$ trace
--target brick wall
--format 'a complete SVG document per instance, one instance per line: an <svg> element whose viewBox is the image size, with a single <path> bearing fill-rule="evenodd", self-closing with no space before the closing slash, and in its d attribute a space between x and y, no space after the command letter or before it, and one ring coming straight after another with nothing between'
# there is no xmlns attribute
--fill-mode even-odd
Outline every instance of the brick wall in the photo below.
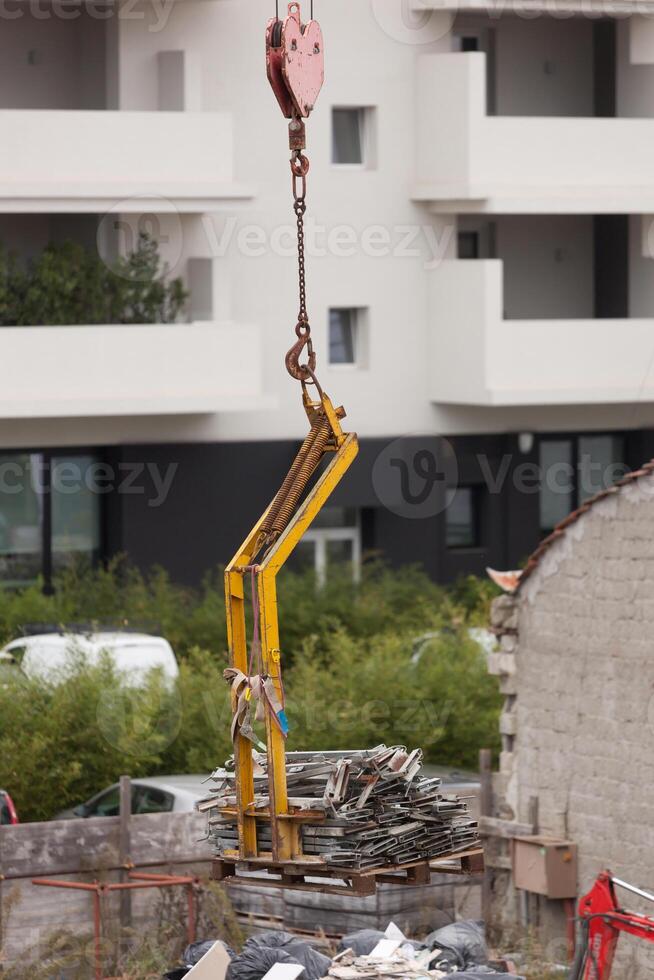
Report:
<svg viewBox="0 0 654 980"><path fill-rule="evenodd" d="M502 718L503 750L495 786L498 814L528 823L530 799L538 798L539 831L575 841L579 849L579 892L586 890L598 871L608 866L617 876L654 889L654 478L646 475L597 502L548 548L516 597L502 596L493 607L493 622L501 634L501 652L493 657L489 669L498 676L507 700ZM654 954L650 945L623 939L614 975L654 976ZM496 881L496 914L505 924L521 917L521 902L510 886L508 873ZM541 900L534 917L551 937L563 929L561 904Z"/></svg>

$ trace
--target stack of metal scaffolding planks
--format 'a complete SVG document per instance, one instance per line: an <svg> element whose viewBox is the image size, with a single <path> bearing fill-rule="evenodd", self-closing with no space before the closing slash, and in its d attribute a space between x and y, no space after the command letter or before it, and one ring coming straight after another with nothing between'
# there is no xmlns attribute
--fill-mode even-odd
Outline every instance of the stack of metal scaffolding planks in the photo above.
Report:
<svg viewBox="0 0 654 980"><path fill-rule="evenodd" d="M479 844L477 823L470 817L466 800L442 792L440 777L422 777L422 750L408 752L404 747L380 745L369 750L310 752L291 752L286 754L286 776L290 808L297 814L307 813L301 824L302 858L348 874L373 869L399 867L469 851ZM216 855L234 855L239 849L238 831L234 808L236 804L235 775L229 765L211 774L216 787L196 806L208 814L208 834ZM255 752L254 813L268 809L268 768L266 756ZM259 852L270 852L272 845L270 821L257 819L257 848Z"/></svg>

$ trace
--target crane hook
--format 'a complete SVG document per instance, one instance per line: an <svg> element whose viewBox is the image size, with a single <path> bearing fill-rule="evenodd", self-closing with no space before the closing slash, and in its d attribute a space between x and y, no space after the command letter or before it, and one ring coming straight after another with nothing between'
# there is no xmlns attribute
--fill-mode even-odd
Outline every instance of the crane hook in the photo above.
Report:
<svg viewBox="0 0 654 980"><path fill-rule="evenodd" d="M312 380L316 367L316 355L313 349L309 324L303 321L299 321L294 329L298 338L297 342L288 351L285 358L285 365L288 372L294 379L304 382ZM299 359L305 347L307 348L307 363L300 365Z"/></svg>

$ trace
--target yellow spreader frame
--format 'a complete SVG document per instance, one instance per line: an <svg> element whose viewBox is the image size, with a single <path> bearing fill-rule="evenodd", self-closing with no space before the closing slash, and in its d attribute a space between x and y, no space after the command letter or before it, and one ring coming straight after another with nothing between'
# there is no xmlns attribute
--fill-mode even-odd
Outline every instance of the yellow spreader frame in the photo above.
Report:
<svg viewBox="0 0 654 980"><path fill-rule="evenodd" d="M288 803L285 758L285 739L271 716L271 707L265 703L265 719L270 808L254 810L254 792L252 742L239 733L235 742L236 810L239 846L238 851L226 852L224 857L242 861L264 859L275 863L316 861L315 857L302 856L300 822L309 819L315 821L316 815L307 811L293 812ZM357 434L343 432L339 420L343 413L336 411L328 397L322 393L320 403L311 402L305 392L304 405L310 420L317 411L324 412L330 423L332 437L326 451L333 454L329 464L299 507L287 527L269 548L258 565L257 579L262 669L273 681L278 697L282 699L281 660L276 583L277 575L358 454ZM249 568L261 549L261 529L270 506L254 527L226 569L225 582L227 625L230 664L247 675L248 665L245 611L245 578L250 574ZM256 819L270 819L272 834L272 852L258 854ZM231 708L236 709L235 696Z"/></svg>

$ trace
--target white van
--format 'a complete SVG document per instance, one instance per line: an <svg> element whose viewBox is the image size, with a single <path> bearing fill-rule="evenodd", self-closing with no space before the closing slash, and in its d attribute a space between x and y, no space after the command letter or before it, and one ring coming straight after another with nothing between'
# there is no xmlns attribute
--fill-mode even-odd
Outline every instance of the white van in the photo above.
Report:
<svg viewBox="0 0 654 980"><path fill-rule="evenodd" d="M179 671L175 655L169 642L164 638L145 634L121 632L100 632L92 634L72 633L48 633L23 637L12 641L0 650L0 662L4 670L14 669L33 679L39 678L57 680L58 676L63 679L72 660L77 655L90 665L98 664L103 654L108 653L113 659L116 669L125 674L131 683L139 685L152 668L160 668L165 679L172 683L179 677Z"/></svg>

